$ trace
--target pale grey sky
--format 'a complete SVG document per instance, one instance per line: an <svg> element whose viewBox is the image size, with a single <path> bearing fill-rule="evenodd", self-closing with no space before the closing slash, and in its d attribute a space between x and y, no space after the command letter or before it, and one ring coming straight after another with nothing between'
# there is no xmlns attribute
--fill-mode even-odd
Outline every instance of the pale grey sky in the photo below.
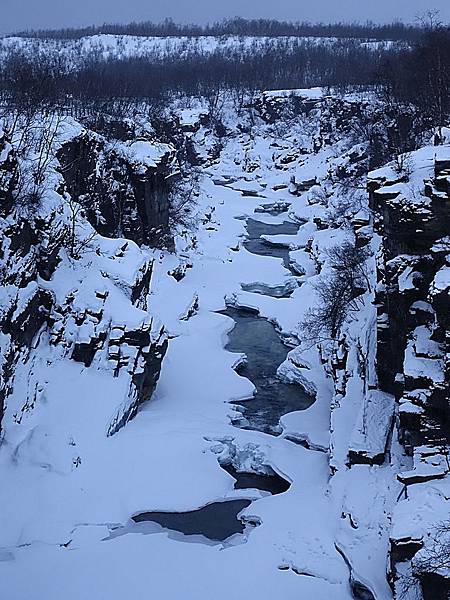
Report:
<svg viewBox="0 0 450 600"><path fill-rule="evenodd" d="M440 10L442 19L450 23L450 0L218 0L42 0L0 0L0 34L28 28L49 28L120 22L140 21L144 20L159 21L168 16L179 22L191 22L204 23L228 17L239 16L250 18L266 17L296 21L306 20L331 22L356 20L361 21L371 20L382 22L397 20L412 22L417 14L431 8Z"/></svg>

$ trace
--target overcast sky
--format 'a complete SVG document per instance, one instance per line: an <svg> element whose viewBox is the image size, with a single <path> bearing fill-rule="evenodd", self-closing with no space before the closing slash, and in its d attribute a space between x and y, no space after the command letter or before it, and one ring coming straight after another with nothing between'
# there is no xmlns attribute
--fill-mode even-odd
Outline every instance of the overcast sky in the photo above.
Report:
<svg viewBox="0 0 450 600"><path fill-rule="evenodd" d="M439 9L443 20L450 21L450 0L197 0L0 0L0 34L30 28L49 28L120 22L149 20L158 22L166 17L170 17L179 22L194 22L203 23L221 19L225 17L241 16L249 18L266 17L298 21L306 20L330 22L356 20L361 21L372 20L380 22L399 20L412 22L417 14L431 8Z"/></svg>

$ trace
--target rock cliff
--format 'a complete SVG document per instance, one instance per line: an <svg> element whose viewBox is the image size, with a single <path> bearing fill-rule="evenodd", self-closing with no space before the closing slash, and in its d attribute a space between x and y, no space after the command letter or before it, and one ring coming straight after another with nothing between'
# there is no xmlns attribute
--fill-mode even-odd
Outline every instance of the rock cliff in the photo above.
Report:
<svg viewBox="0 0 450 600"><path fill-rule="evenodd" d="M0 404L0 419L7 410L18 423L24 414L33 410L33 396L21 399L16 395L8 402L15 388L20 388L18 364L34 361L37 354L48 355L49 364L59 360L75 361L90 369L100 369L108 372L113 379L123 377L126 383L122 392L122 401L105 412L105 429L110 436L136 414L139 405L150 397L156 385L167 342L163 329L147 304L153 266L151 252L138 249L140 245L154 246L169 239L169 198L174 150L169 146L140 139L125 143L117 140L113 143L71 121L65 120L55 136L55 145L49 150L57 155L45 173L46 181L39 203L32 207L19 201L21 180L27 159L18 153L5 134L0 135L0 226L2 238L0 282L3 290L0 313L0 329L2 338ZM35 390L46 387L45 375L36 373Z"/></svg>
<svg viewBox="0 0 450 600"><path fill-rule="evenodd" d="M445 491L450 477L449 448L450 441L449 370L448 356L450 291L450 146L426 146L404 158L409 168L401 171L393 163L369 174L370 205L375 214L376 228L383 241L377 264L378 281L377 368L381 388L395 395L397 403L397 420L400 440L413 461L411 470L399 473L398 478L404 487L401 499L394 512L391 539L391 567L395 576L402 562L412 560L412 568L420 572L425 599L447 598L449 583L443 573L422 561L433 544L433 531L449 514L448 496Z"/></svg>

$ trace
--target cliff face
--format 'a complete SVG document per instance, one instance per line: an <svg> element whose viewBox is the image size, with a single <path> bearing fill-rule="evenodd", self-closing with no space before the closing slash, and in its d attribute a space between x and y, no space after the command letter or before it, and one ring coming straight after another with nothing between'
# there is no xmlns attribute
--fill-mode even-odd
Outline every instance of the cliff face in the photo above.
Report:
<svg viewBox="0 0 450 600"><path fill-rule="evenodd" d="M450 466L448 457L450 424L448 343L449 337L450 241L450 145L426 147L406 157L408 169L402 172L390 165L371 174L369 180L370 204L376 215L376 228L382 239L382 249L377 262L378 282L378 322L377 367L379 382L383 389L396 395L399 438L413 461L413 469L397 475L404 488L402 499L394 512L391 540L391 560L393 572L397 572L400 563L413 558L413 571L415 567L414 556L419 550L418 560L425 558L430 550L433 529L449 517L448 499L444 491L449 479ZM449 582L444 573L429 566L422 574L424 598L447 598Z"/></svg>
<svg viewBox="0 0 450 600"><path fill-rule="evenodd" d="M326 277L326 244L337 237L335 228L347 221L346 232L359 248L368 246L371 255L366 264L371 287L360 297L358 310L354 311L333 343L319 345L320 359L333 386L329 448L332 489L336 500L344 487L342 519L350 517L350 526L343 522L337 533L337 544L349 561L355 582L365 585L367 597L382 597L382 591L370 580L363 556L375 557L374 548L384 546L379 554L380 573L390 552L389 582L396 598L403 597L404 574L411 570L421 580L424 599L446 599L449 585L448 571L436 568L427 558L439 548L434 541L440 523L448 520L450 510L448 499L450 426L448 344L449 335L450 227L450 145L428 146L406 155L368 175L368 195L357 196L371 163L380 161L391 137L389 131L383 133L382 107L347 99L305 97L304 103L271 93L264 95L259 105L264 121L270 124L286 117L304 119L308 136L298 138L298 154L284 155L279 168L288 170L300 158L327 153L327 169L306 170L301 165L291 178L290 193L308 206L308 212L299 209L294 217L311 239L306 249ZM301 364L311 364L314 359L301 346L293 352L290 369L311 380L311 370L301 369ZM301 434L308 444L325 447L324 440L315 439L311 425ZM361 499L361 490L374 486L366 507ZM306 297L306 281L300 290ZM275 143L274 157L280 146Z"/></svg>
<svg viewBox="0 0 450 600"><path fill-rule="evenodd" d="M175 155L173 148L165 144L157 144L142 140L133 140L123 143L108 143L101 137L87 131L83 132L63 145L58 154L66 189L72 197L84 207L88 220L101 235L108 237L125 237L134 241L139 245L155 246L164 243L170 243L169 224L169 201L171 168Z"/></svg>
<svg viewBox="0 0 450 600"><path fill-rule="evenodd" d="M12 423L21 423L23 414L33 412L37 390L44 390L49 381L45 370L32 369L26 377L35 379L35 390L22 396L21 365L30 364L41 356L47 356L47 363L63 369L67 361L74 361L93 371L100 370L122 381L104 416L106 431L110 436L135 415L140 404L150 398L156 384L167 343L163 328L149 311L147 304L153 266L152 255L135 244L153 245L168 239L169 183L174 153L170 146L143 141L111 144L99 136L72 123L62 127L51 150L57 156L46 173L45 188L40 202L34 208L18 201L19 172L24 172L24 157L19 158L4 134L0 138L0 226L2 238L0 282L3 290L0 309L1 352L0 423L3 416L3 434L7 440Z"/></svg>
<svg viewBox="0 0 450 600"><path fill-rule="evenodd" d="M383 504L376 526L380 539L386 535L386 552L390 553L389 581L396 598L404 597L405 573L413 573L421 582L424 600L447 600L450 580L448 571L433 564L433 555L440 552L436 537L442 522L447 522L450 512L448 485L450 478L450 427L448 342L450 338L450 145L428 146L401 156L384 167L368 174L368 198L356 195L372 165L384 163L396 136L387 126L393 115L375 102L322 97L309 90L292 97L272 92L264 94L256 104L264 122L273 125L280 119L304 120L308 136L298 138L298 153L284 156L278 169L289 169L301 155L306 162L308 155L329 152L327 171L298 169L291 179L289 190L294 197L306 200L315 232L307 249L323 273L326 256L319 243L321 234L333 240L336 225L347 219L347 233L359 248L368 245L372 255L366 263L371 286L361 298L358 310L347 320L334 344L319 346L321 362L333 385L329 450L332 487L337 498L344 480L347 486L343 499L343 518L350 514L350 529L341 524L336 543L352 564L354 579L365 582L364 551L374 560L377 539L367 542L375 528L371 519L376 514L380 485L383 489ZM372 485L376 491L370 496L370 510L361 508L360 490ZM308 364L308 352L296 349L291 363ZM367 597L382 596L371 581L366 586ZM310 445L315 440L310 426L303 435ZM303 229L312 225L303 221L300 209L295 217ZM364 530L365 540L358 539L357 529ZM303 369L303 376L311 379L311 373ZM327 212L316 205L321 203L329 208ZM342 148L338 160L332 154ZM338 207L333 216L330 206Z"/></svg>

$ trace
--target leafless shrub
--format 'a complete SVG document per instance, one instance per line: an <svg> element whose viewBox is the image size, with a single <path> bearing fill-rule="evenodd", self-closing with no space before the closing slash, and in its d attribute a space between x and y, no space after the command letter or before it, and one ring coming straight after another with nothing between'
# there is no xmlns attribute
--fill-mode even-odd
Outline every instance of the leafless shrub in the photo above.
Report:
<svg viewBox="0 0 450 600"><path fill-rule="evenodd" d="M69 212L69 218L66 237L66 247L70 257L75 260L79 260L87 250L90 244L97 234L90 226L85 216L85 213L82 205L70 196L67 196L67 205Z"/></svg>
<svg viewBox="0 0 450 600"><path fill-rule="evenodd" d="M26 118L14 119L12 130L8 131L15 152L18 159L15 163L17 184L14 194L14 204L18 209L27 214L32 214L37 211L47 190L49 170L55 155L55 143L64 119L57 113L53 113L48 116L38 113L31 119Z"/></svg>
<svg viewBox="0 0 450 600"><path fill-rule="evenodd" d="M429 574L437 574L450 569L450 521L445 521L437 525L429 534L425 544L425 548L413 560L413 574L419 578Z"/></svg>
<svg viewBox="0 0 450 600"><path fill-rule="evenodd" d="M177 229L192 229L195 224L195 208L197 204L197 199L199 195L199 184L200 170L193 167L186 168L186 166L173 180L169 197L169 226L172 233Z"/></svg>
<svg viewBox="0 0 450 600"><path fill-rule="evenodd" d="M354 187L348 184L342 184L337 187L337 195L331 199L329 209L327 215L327 220L333 227L340 227L350 225L351 218L364 207L365 193L358 187Z"/></svg>
<svg viewBox="0 0 450 600"><path fill-rule="evenodd" d="M407 181L409 180L413 171L413 165L411 155L410 153L402 153L400 154L396 154L394 158L394 166L396 173Z"/></svg>
<svg viewBox="0 0 450 600"><path fill-rule="evenodd" d="M310 310L301 324L302 331L307 341L316 342L328 339L337 339L349 312L358 310L361 303L361 296L370 286L366 265L367 260L370 255L370 251L367 247L359 248L349 242L345 242L341 245L331 248L328 252L329 263L333 271L328 275L323 277L315 287L319 300L318 306Z"/></svg>
<svg viewBox="0 0 450 600"><path fill-rule="evenodd" d="M312 205L317 204L324 206L326 206L328 201L328 196L325 188L319 185L317 185L312 187L309 191L308 198L308 204Z"/></svg>
<svg viewBox="0 0 450 600"><path fill-rule="evenodd" d="M405 573L400 576L396 584L399 600L422 600L422 596L421 589L431 577L437 577L441 576L444 579L450 568L450 520L440 523L429 532L428 536L424 541L424 547L412 560L411 566L406 574Z"/></svg>

